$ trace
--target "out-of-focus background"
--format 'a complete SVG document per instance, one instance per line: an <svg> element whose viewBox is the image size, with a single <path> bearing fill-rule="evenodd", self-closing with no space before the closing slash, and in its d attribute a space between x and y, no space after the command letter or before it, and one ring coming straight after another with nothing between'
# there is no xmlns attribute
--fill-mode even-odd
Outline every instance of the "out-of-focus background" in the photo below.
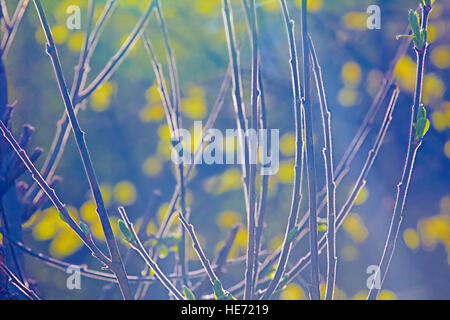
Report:
<svg viewBox="0 0 450 320"><path fill-rule="evenodd" d="M79 115L80 124L87 134L87 141L114 227L117 232L118 205L125 205L132 220L138 225L154 190L161 190L162 204L147 231L154 234L162 218L176 184L176 177L170 157L170 137L149 56L140 40L112 79L95 92ZM426 64L424 99L432 124L417 157L401 231L396 250L381 298L388 299L450 299L450 92L447 87L450 83L450 1L435 1L429 28L430 52ZM335 164L339 160L354 135L369 107L400 42L396 38L407 26L408 10L417 8L418 0L383 1L369 0L311 0L310 5L310 31L315 42L322 67L332 117ZM406 151L410 110L415 77L415 55L411 47L397 65L395 73L401 92L390 129L373 168L352 212L338 233L337 298L346 299L366 297L367 267L378 263L386 237L394 199ZM220 0L161 0L178 66L182 92L183 127L191 128L194 120L205 120L212 108L228 65L228 55ZM272 250L281 244L289 210L293 178L294 126L287 38L278 0L257 0L262 60L269 126L280 130L280 170L271 180L262 248ZM10 89L10 103L16 102L12 130L17 134L23 124L28 123L37 128L31 146L42 146L45 152L37 167L42 166L64 109L50 60L45 53L45 40L35 9L31 3L5 63ZM212 259L232 226L246 220L239 165L199 165L189 186L187 200L192 212L191 218L208 257ZM23 242L36 251L75 264L86 264L95 269L100 267L72 232L61 222L55 208L40 210L24 227ZM43 4L48 15L68 83L72 82L74 70L84 40L87 0L45 0ZM105 247L104 239L74 139L71 135L57 172L64 180L55 188L73 214L88 223L97 241ZM119 0L119 6L107 25L91 63L90 82L124 41L148 4L147 0ZM67 274L26 255L26 273L37 282L39 291L46 299L98 299L105 283L82 277L82 290L67 290L66 285ZM244 98L248 105L250 98L251 51L242 2L232 1L244 83ZM370 134L337 192L337 208L342 206L352 187L375 136L376 128ZM163 42L157 19L153 15L147 30L167 77L168 71ZM230 90L215 127L222 130L236 127ZM277 298L284 299L306 299L308 294L304 282L298 281L287 286ZM71 4L82 7L82 30L70 30L66 27L67 9ZM366 24L368 6L376 4L381 8L381 30L368 30ZM247 236L245 229L240 229L229 258L245 254ZM293 18L300 53L300 1L287 1ZM228 270L223 284L227 287L243 279L243 263ZM160 258L163 269L172 273L175 248L166 248ZM149 290L148 298L167 299L166 292L156 285ZM294 264L309 248L305 240L296 249L290 262ZM191 270L201 268L193 250L189 250ZM135 256L131 273L138 274L144 263ZM107 1L96 1L95 18ZM319 172L323 172L322 158L318 152ZM18 1L6 0L11 11ZM320 152L322 138L320 134L315 137ZM120 242L122 253L129 249L127 244ZM21 178L31 184L31 177L26 173ZM304 214L308 206L305 199L300 214ZM321 257L321 272L325 273L325 260ZM109 297L120 297L117 289ZM382 114L375 123L377 129ZM308 271L302 277L307 281Z"/></svg>

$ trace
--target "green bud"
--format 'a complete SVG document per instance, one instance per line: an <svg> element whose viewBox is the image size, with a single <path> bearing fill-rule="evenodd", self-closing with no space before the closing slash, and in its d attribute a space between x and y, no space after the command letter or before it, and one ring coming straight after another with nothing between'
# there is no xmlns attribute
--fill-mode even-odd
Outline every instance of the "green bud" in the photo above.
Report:
<svg viewBox="0 0 450 320"><path fill-rule="evenodd" d="M133 237L125 222L123 220L119 220L118 223L119 223L119 227L121 231L124 236L124 239L129 242L131 242L133 241Z"/></svg>
<svg viewBox="0 0 450 320"><path fill-rule="evenodd" d="M80 227L85 235L88 236L90 233L89 226L85 223L82 221L80 221Z"/></svg>
<svg viewBox="0 0 450 320"><path fill-rule="evenodd" d="M417 120L418 119L426 118L427 117L427 113L426 109L423 104L418 108Z"/></svg>
<svg viewBox="0 0 450 320"><path fill-rule="evenodd" d="M417 116L417 120L415 124L414 123L415 133L415 140L419 140L425 136L430 127L430 122L427 118L427 112L424 106L422 104L418 109Z"/></svg>

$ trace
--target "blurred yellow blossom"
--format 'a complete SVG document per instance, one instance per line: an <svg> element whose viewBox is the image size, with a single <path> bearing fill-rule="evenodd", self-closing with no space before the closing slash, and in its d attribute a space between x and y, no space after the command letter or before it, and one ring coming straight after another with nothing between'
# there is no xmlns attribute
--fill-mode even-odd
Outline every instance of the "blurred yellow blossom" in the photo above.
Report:
<svg viewBox="0 0 450 320"><path fill-rule="evenodd" d="M92 109L97 112L100 112L105 110L109 107L111 100L112 93L113 94L116 90L116 86L110 82L106 82L96 90L92 93L91 104Z"/></svg>
<svg viewBox="0 0 450 320"><path fill-rule="evenodd" d="M281 139L280 140L280 152L284 155L289 156L294 154L295 152L295 137L292 133L288 133L288 134L283 135Z"/></svg>
<svg viewBox="0 0 450 320"><path fill-rule="evenodd" d="M131 182L127 181L122 181L117 184L114 188L114 197L117 202L124 205L129 205L133 204L136 200L137 196L136 188L135 187Z"/></svg>
<svg viewBox="0 0 450 320"><path fill-rule="evenodd" d="M233 227L238 223L239 223L241 219L240 215L237 212L229 210L228 210L221 212L217 219L217 225L222 228L229 229L227 228Z"/></svg>
<svg viewBox="0 0 450 320"><path fill-rule="evenodd" d="M349 12L343 17L343 21L346 27L350 29L359 30L366 30L367 28L367 14L364 12Z"/></svg>
<svg viewBox="0 0 450 320"><path fill-rule="evenodd" d="M188 97L183 99L181 103L181 111L187 116L193 119L199 120L203 118L206 114L206 107L205 92L203 88L199 87L193 87L188 90Z"/></svg>
<svg viewBox="0 0 450 320"><path fill-rule="evenodd" d="M298 285L293 283L291 283L286 286L282 291L279 297L283 300L304 300L308 297L307 296L303 289Z"/></svg>
<svg viewBox="0 0 450 320"><path fill-rule="evenodd" d="M411 250L415 250L419 247L420 243L420 239L418 233L414 230L415 229L409 228L405 230L403 234L403 238L405 243Z"/></svg>
<svg viewBox="0 0 450 320"><path fill-rule="evenodd" d="M343 227L346 232L357 242L361 242L365 241L368 236L368 230L363 221L358 214L354 213L352 213L348 215L348 216L344 221Z"/></svg>
<svg viewBox="0 0 450 320"><path fill-rule="evenodd" d="M341 75L343 80L346 85L346 86L350 86L353 87L358 86L361 82L362 76L362 72L361 68L359 64L353 61L351 61L344 64L341 71Z"/></svg>
<svg viewBox="0 0 450 320"><path fill-rule="evenodd" d="M143 170L145 174L151 177L154 177L158 175L162 170L163 164L161 159L157 156L151 156L146 159L143 165Z"/></svg>

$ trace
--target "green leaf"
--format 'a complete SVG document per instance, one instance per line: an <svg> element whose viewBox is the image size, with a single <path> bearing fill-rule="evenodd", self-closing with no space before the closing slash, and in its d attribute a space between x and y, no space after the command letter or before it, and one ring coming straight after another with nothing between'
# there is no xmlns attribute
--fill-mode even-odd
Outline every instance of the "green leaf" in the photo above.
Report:
<svg viewBox="0 0 450 320"><path fill-rule="evenodd" d="M426 108L422 105L418 108L417 115L417 121L414 125L415 131L415 140L419 140L425 136L430 127L430 122L427 118L427 113Z"/></svg>
<svg viewBox="0 0 450 320"><path fill-rule="evenodd" d="M125 222L123 220L119 220L118 223L119 223L119 227L121 231L124 236L124 239L129 242L131 242L133 241L133 237Z"/></svg>
<svg viewBox="0 0 450 320"><path fill-rule="evenodd" d="M418 112L417 117L419 119L426 118L427 114L426 108L425 108L423 104L418 108Z"/></svg>
<svg viewBox="0 0 450 320"><path fill-rule="evenodd" d="M416 11L412 10L410 10L409 13L409 21L414 37L420 39L420 20L418 15Z"/></svg>
<svg viewBox="0 0 450 320"><path fill-rule="evenodd" d="M85 223L82 221L80 221L80 227L85 235L88 236L90 233L89 226Z"/></svg>
<svg viewBox="0 0 450 320"><path fill-rule="evenodd" d="M416 140L420 140L423 137L426 125L427 119L421 118L420 119L419 118L414 126L415 128L415 138Z"/></svg>
<svg viewBox="0 0 450 320"><path fill-rule="evenodd" d="M185 298L188 300L196 300L195 296L192 292L187 286L183 286L183 290Z"/></svg>

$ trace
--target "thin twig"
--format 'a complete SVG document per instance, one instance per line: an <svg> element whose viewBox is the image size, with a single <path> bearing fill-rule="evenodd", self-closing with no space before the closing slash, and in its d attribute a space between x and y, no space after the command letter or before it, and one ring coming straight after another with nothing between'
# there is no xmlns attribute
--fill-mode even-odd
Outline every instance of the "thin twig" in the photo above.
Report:
<svg viewBox="0 0 450 320"><path fill-rule="evenodd" d="M313 116L311 96L310 69L310 62L309 45L307 41L307 9L306 0L302 0L302 37L303 49L304 95L305 117L306 147L306 157L308 185L309 203L309 218L311 261L311 298L314 300L320 300L319 279L318 249L317 212L317 203L316 194L317 190L316 175L315 153L313 135L314 126L313 125Z"/></svg>
<svg viewBox="0 0 450 320"><path fill-rule="evenodd" d="M161 66L156 57L149 39L144 32L144 44L150 56L151 56L153 68L156 76L158 85L168 124L172 138L175 141L181 142L178 136L177 130L181 124L181 115L179 111L180 105L174 106L170 99ZM186 235L183 228L181 231L181 241L178 254L183 282L185 286L189 286L187 275L188 271L188 264L186 252ZM180 192L179 202L182 212L186 212L186 202L185 198L186 190L184 175L184 166L182 160L176 167L178 175L178 184ZM167 39L165 43L167 47L166 50L172 55L172 50L168 41L168 37L167 30L163 29L163 33ZM164 22L162 11L159 9L160 20ZM176 90L176 89L172 80L172 92ZM179 99L175 99L176 102L179 103ZM169 56L169 60L174 59ZM178 79L174 81L178 84ZM161 23L162 26L166 24Z"/></svg>
<svg viewBox="0 0 450 320"><path fill-rule="evenodd" d="M223 274L229 255L235 241L237 234L239 230L242 226L238 224L231 229L228 233L222 247L218 252L212 264L212 267L215 271L217 276ZM190 288L194 291L198 290L200 292L204 291L203 289L208 283L208 276L206 276Z"/></svg>
<svg viewBox="0 0 450 320"><path fill-rule="evenodd" d="M336 232L335 228L336 212L336 197L335 199L336 184L334 178L333 152L332 143L331 120L331 114L328 107L321 69L312 39L308 34L308 40L310 47L310 51L313 63L313 70L316 81L316 86L318 93L322 120L324 143L323 153L325 164L325 171L327 191L327 275L325 299L329 301L333 299L336 276L336 267L337 263L336 250Z"/></svg>
<svg viewBox="0 0 450 320"><path fill-rule="evenodd" d="M244 191L244 195L246 202L247 213L248 211L248 183L249 161L249 151L243 131L247 132L248 127L245 112L245 108L242 96L242 84L239 57L239 52L236 45L235 34L233 20L233 16L229 0L223 0L223 5L222 9L226 35L227 39L230 62L232 64L233 72L233 103L235 111L238 131L239 131L239 143L243 153L241 161L243 174L242 175Z"/></svg>
<svg viewBox="0 0 450 320"><path fill-rule="evenodd" d="M75 113L73 103L68 91L61 66L57 49L55 45L51 31L40 0L34 0L35 5L39 15L47 40L47 53L50 57L52 61L60 90L73 131L84 167L97 207L97 212L100 219L110 253L111 257L111 268L118 278L120 289L125 299L131 299L132 297L128 283L125 270L110 223L107 212L96 175L85 140L85 134L80 127Z"/></svg>
<svg viewBox="0 0 450 320"><path fill-rule="evenodd" d="M253 277L254 265L254 250L255 246L254 237L255 232L254 229L255 200L254 187L254 174L257 166L250 164L250 159L254 160L252 152L256 147L251 143L250 134L246 136L245 133L248 132L248 127L242 95L242 84L239 60L239 52L236 45L235 35L232 10L230 5L229 0L223 0L222 10L228 46L229 58L233 68L233 100L236 117L240 147L243 152L242 156L242 181L247 215L248 239L249 241L247 251L248 260L245 275L245 290L244 299L251 299L253 292L252 284L254 279ZM252 122L251 127L257 126L257 103L258 95L252 92ZM253 71L252 81L254 90L257 90L257 72L258 64L254 64L258 59L257 51L255 51L256 59L253 58ZM253 50L258 48L255 48L256 36L251 36L254 38L253 45Z"/></svg>
<svg viewBox="0 0 450 320"><path fill-rule="evenodd" d="M259 53L257 13L254 0L243 0L244 7L246 12L249 27L252 51L252 64L251 87L251 107L252 113L250 125L250 129L256 133L256 139L250 139L250 133L248 138L250 156L248 189L249 207L247 214L248 236L248 248L247 252L248 260L245 275L246 283L244 299L249 300L253 300L254 288L254 277L255 265L257 262L255 254L256 246L255 238L256 234L256 211L257 207L256 192L256 173L257 169L256 160L256 156L258 148L258 103L260 99L259 76L259 70L260 66L259 59Z"/></svg>
<svg viewBox="0 0 450 320"><path fill-rule="evenodd" d="M26 278L24 274L23 268L20 261L18 256L11 242L7 239L5 239L4 243L8 244L9 250L11 254L12 262L18 277L20 281L24 282L26 285ZM8 220L5 212L3 203L3 199L0 198L0 220L2 224L3 227L4 225L5 233L10 237L12 237L11 232L9 226L9 222Z"/></svg>
<svg viewBox="0 0 450 320"><path fill-rule="evenodd" d="M9 278L11 283L22 292L25 296L31 300L41 300L39 296L31 289L20 280L18 279L14 273L10 271L6 265L2 264L0 264L0 268Z"/></svg>
<svg viewBox="0 0 450 320"><path fill-rule="evenodd" d="M72 101L77 97L80 90L85 84L90 69L89 64L97 46L104 27L114 11L117 4L117 0L110 0L105 6L92 31L90 31L90 27L87 28L84 49L81 51L78 65L77 65L71 91ZM71 130L70 126L70 122L66 112L64 111L63 115L57 123L57 129L49 152L45 160L41 171L43 176L47 182L51 181L64 151ZM35 203L40 197L38 186L34 183L27 192L24 199L33 203ZM83 103L81 102L75 105L75 112L77 115ZM92 14L93 11L88 13L88 25L91 25ZM85 51L87 43L87 52Z"/></svg>
<svg viewBox="0 0 450 320"><path fill-rule="evenodd" d="M336 225L336 230L338 230L342 225L345 219L352 209L356 198L363 187L365 186L367 177L378 155L381 146L383 142L388 129L392 120L392 114L396 106L399 93L398 87L396 88L393 93L382 124L372 147L369 151L366 160L360 173L355 183L351 193L342 207L337 216ZM283 285L287 284L291 281L311 263L311 252L309 252L304 256L298 262L286 275ZM326 235L323 235L319 242L320 253L327 246Z"/></svg>
<svg viewBox="0 0 450 320"><path fill-rule="evenodd" d="M384 76L382 83L365 117L355 135L352 141L347 147L344 153L335 169L335 180L336 186L339 186L344 177L349 173L352 162L367 138L369 133L372 128L378 112L389 92L394 78L393 76L395 67L398 61L405 53L411 41L411 38L402 38L401 43L397 50L396 54ZM318 208L319 213L327 204L326 193L326 184L321 191L317 195L322 198ZM273 256L268 258L263 265L266 267L274 263L274 261L278 258L281 249L278 249ZM309 209L298 224L300 230L304 230L309 216ZM299 243L299 234L295 238L295 243ZM409 26L404 33L407 34L410 32Z"/></svg>
<svg viewBox="0 0 450 320"><path fill-rule="evenodd" d="M281 280L286 268L292 246L292 239L289 239L295 229L295 225L297 221L301 198L301 187L302 183L304 144L302 134L303 130L302 119L301 87L300 86L298 60L297 53L294 30L294 22L290 17L287 5L285 0L280 0L289 44L290 56L291 78L293 97L295 125L296 137L294 175L294 181L292 193L292 197L290 211L284 237L284 240L273 280L271 281L262 298L269 299Z"/></svg>
<svg viewBox="0 0 450 320"><path fill-rule="evenodd" d="M207 131L212 128L224 104L226 95L231 83L232 72L231 63L225 75L223 80L217 97L213 107L203 128L202 137L200 144L197 148L194 154L194 159L193 163L189 165L185 175L186 184L188 184L189 180L193 171L194 166L197 161L202 155L203 147L206 141ZM175 205L178 199L180 193L180 189L178 185L177 185L172 195L168 208L167 213L164 218L158 231L157 237L161 237L165 235L168 229L174 213L175 211Z"/></svg>
<svg viewBox="0 0 450 320"><path fill-rule="evenodd" d="M6 34L2 40L0 47L0 58L5 58L8 53L13 40L14 39L19 26L27 8L30 0L21 0L18 4L14 14L11 20L9 20L8 15L5 16L9 22L8 25L8 29ZM6 6L2 4L2 9L6 11Z"/></svg>
<svg viewBox="0 0 450 320"><path fill-rule="evenodd" d="M256 225L255 236L255 256L254 279L254 284L258 283L259 271L259 260L261 248L261 244L262 236L264 225L264 221L266 210L267 201L268 193L268 189L270 177L268 174L262 175L259 195L259 199L257 209L256 219L257 219ZM260 109L259 113L260 123L260 128L263 130L268 130L267 118L266 113L266 103L264 89L262 72L261 61L260 62L260 68L258 76L259 80L259 86L261 94L260 97ZM271 144L270 146L269 140L267 140L267 150L266 146L262 144L260 147L262 150L263 154L272 154Z"/></svg>
<svg viewBox="0 0 450 320"><path fill-rule="evenodd" d="M219 280L209 261L204 253L204 252L201 247L192 225L192 224L188 223L186 219L180 211L178 217L184 227L188 232L193 243L193 247L195 250L199 258L201 263L207 274L212 285L214 285L214 282Z"/></svg>
<svg viewBox="0 0 450 320"><path fill-rule="evenodd" d="M42 261L49 266L64 271L73 264L65 262L35 251L22 243L16 241L7 235L4 229L0 228L0 232L4 237L9 239L12 244L30 256L38 260ZM117 283L117 279L114 274L93 270L84 265L80 265L80 274L89 278L107 282ZM220 269L232 265L245 262L247 256L240 256L236 258L227 260L225 262L215 263L212 264L213 269ZM153 284L160 281L153 276L130 276L129 274L128 279L130 283L144 283ZM188 275L190 279L198 279L203 278L206 274L205 270L202 267L201 269L190 271ZM180 275L174 273L167 275L167 279L180 279ZM267 255L267 252L263 252L264 255Z"/></svg>
<svg viewBox="0 0 450 320"><path fill-rule="evenodd" d="M92 94L97 88L111 77L114 72L120 65L124 60L129 52L129 51L137 41L147 25L152 13L156 6L156 0L152 0L145 11L143 15L138 22L131 33L118 51L109 61L104 68L86 89L83 90L75 100L76 104L84 100Z"/></svg>
<svg viewBox="0 0 450 320"><path fill-rule="evenodd" d="M375 278L379 277L381 280L381 285L383 284L389 269L390 263L393 256L403 216L408 190L414 167L415 159L423 140L422 135L418 140L414 132L414 126L418 110L421 105L425 61L428 49L428 43L425 35L425 43L423 48L414 47L416 54L417 60L416 83L414 97L414 101L411 107L409 134L409 140L402 176L400 181L397 186L397 193L388 234L379 264L375 274ZM422 15L421 30L427 31L428 25L429 15L432 9L432 4L422 6ZM372 300L376 299L382 287L375 287L374 281L367 298Z"/></svg>
<svg viewBox="0 0 450 320"><path fill-rule="evenodd" d="M152 269L155 273L155 275L165 288L178 300L186 300L183 296L172 283L163 272L158 265L148 254L142 243L138 237L136 232L126 213L125 209L123 207L119 207L119 211L123 220L125 223L133 238L133 239L130 243L131 247L138 252L145 261Z"/></svg>
<svg viewBox="0 0 450 320"><path fill-rule="evenodd" d="M186 185L188 184L194 168L195 164L202 155L203 147L207 140L207 133L210 128L212 128L224 104L226 95L231 83L232 73L232 69L230 64L224 77L217 97L214 105L203 128L202 137L201 141L194 154L194 161L187 168L185 176ZM159 239L165 236L168 230L175 212L176 212L175 207L180 195L180 186L177 184L170 200L166 214L157 233L156 238ZM151 255L156 262L158 249L154 247L154 249ZM137 296L144 297L148 287L146 288L137 289L139 293L142 289L142 293Z"/></svg>
<svg viewBox="0 0 450 320"><path fill-rule="evenodd" d="M301 221L297 224L299 231L295 237L294 244L298 245L303 238L309 231L306 223L310 214L308 210L305 215L302 217ZM270 268L279 258L281 252L281 248L279 248L268 256L260 266L261 270L260 273L265 274ZM339 186L342 180L347 174L349 172L349 168L348 168L341 172L341 176L337 177L336 181L336 186ZM368 127L366 123L367 132L364 134L360 144L348 148L354 150L355 148L359 149L363 141L367 138L367 134L372 124ZM326 196L322 201L319 207L319 210L322 210L326 204ZM243 280L234 286L238 291L244 284ZM301 266L303 269L304 265L305 267L303 259L295 267ZM388 106L387 113L389 110L389 108L392 102L392 98ZM346 164L350 165L351 160ZM382 130L381 126L378 132ZM396 91L395 89L393 95L394 95ZM402 50L399 48L399 52ZM309 264L309 261L306 262ZM320 196L319 194L316 195Z"/></svg>
<svg viewBox="0 0 450 320"><path fill-rule="evenodd" d="M92 252L95 257L100 260L101 263L107 266L110 266L110 260L104 256L102 252L97 248L92 239L85 235L82 230L71 217L68 212L67 207L63 204L54 191L47 183L39 172L35 167L25 151L20 146L4 123L0 120L0 129L4 137L12 147L29 172L31 173L33 178L38 184L48 197L69 226L70 226L85 244Z"/></svg>

